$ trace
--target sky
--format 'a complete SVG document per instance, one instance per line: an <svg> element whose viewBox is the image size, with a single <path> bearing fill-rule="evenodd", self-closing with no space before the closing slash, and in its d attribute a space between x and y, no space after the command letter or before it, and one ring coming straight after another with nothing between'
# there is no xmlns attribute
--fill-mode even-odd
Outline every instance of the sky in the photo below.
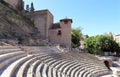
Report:
<svg viewBox="0 0 120 77"><path fill-rule="evenodd" d="M106 33L111 32L114 34L120 34L120 0L24 0L26 6L26 4L28 4L30 5L32 1L34 4L35 10L40 10L47 9L53 14L54 18L54 22L59 22L59 20L68 17L66 18L71 18L73 20L72 27L73 28L79 28L79 26L82 30L82 33L85 35L93 36L95 35L102 34Z"/></svg>

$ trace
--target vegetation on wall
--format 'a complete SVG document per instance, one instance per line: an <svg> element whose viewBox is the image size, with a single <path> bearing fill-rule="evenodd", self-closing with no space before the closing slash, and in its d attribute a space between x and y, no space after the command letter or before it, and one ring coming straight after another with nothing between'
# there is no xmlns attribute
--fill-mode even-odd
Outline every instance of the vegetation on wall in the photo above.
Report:
<svg viewBox="0 0 120 77"><path fill-rule="evenodd" d="M97 36L92 36L86 39L85 42L85 47L88 51L90 53L97 54L101 54L105 52L109 52L113 53L116 52L117 54L117 56L120 52L120 48L118 43L116 43L116 42L111 36L105 35L95 35Z"/></svg>
<svg viewBox="0 0 120 77"><path fill-rule="evenodd" d="M80 40L82 39L82 35L81 28L73 28L72 31L72 47L79 47L80 45Z"/></svg>

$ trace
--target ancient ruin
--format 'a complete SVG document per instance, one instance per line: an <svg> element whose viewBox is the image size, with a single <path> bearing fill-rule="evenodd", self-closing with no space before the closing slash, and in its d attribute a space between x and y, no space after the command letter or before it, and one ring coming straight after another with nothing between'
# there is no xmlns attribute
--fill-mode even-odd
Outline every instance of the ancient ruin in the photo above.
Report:
<svg viewBox="0 0 120 77"><path fill-rule="evenodd" d="M34 26L37 28L40 33L39 34L39 38L42 39L47 40L47 41L55 44L59 44L65 47L71 47L71 23L73 22L72 19L67 18L61 19L59 23L53 23L54 17L50 11L46 9L44 10L34 11L34 7L32 2L31 5L30 10L28 6L28 11L23 9L24 7L24 1L22 0L4 0L12 6L10 7L12 7L19 12L20 12L27 17L31 19L32 22L34 22Z"/></svg>

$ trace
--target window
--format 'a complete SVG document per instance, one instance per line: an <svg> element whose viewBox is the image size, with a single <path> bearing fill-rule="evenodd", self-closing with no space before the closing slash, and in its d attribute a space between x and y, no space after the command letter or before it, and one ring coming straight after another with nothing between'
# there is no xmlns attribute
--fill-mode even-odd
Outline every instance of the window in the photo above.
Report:
<svg viewBox="0 0 120 77"><path fill-rule="evenodd" d="M58 30L58 35L61 35L62 34L61 30Z"/></svg>

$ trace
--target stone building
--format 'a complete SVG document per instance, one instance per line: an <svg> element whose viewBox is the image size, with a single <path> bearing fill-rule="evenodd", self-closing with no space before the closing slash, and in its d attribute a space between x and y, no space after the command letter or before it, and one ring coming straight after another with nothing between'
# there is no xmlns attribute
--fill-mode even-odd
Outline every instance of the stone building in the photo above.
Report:
<svg viewBox="0 0 120 77"><path fill-rule="evenodd" d="M59 23L53 23L53 20L54 18L52 14L49 10L39 10L41 11L30 12L26 13L27 17L28 17L32 20L30 21L33 21L35 25L38 29L40 31L40 35L39 33L41 39L45 39L52 43L61 44L63 46L67 47L71 47L71 27L72 19L68 19L68 18L61 19Z"/></svg>
<svg viewBox="0 0 120 77"><path fill-rule="evenodd" d="M35 26L37 27L40 33L41 34L39 34L42 39L46 39L47 41L48 37L48 32L49 34L48 29L49 31L50 27L52 27L53 21L53 15L47 10L41 10L41 11L27 12L26 15L28 17L32 20L30 21L33 21Z"/></svg>
<svg viewBox="0 0 120 77"><path fill-rule="evenodd" d="M114 39L117 43L120 43L120 34L116 34L118 35L113 35Z"/></svg>
<svg viewBox="0 0 120 77"><path fill-rule="evenodd" d="M111 32L108 32L108 35L112 37L113 37L114 40L118 43L120 43L120 34L118 34L116 35Z"/></svg>
<svg viewBox="0 0 120 77"><path fill-rule="evenodd" d="M49 41L51 42L58 43L62 45L67 47L71 47L71 27L72 19L64 18L65 19L61 19L59 23L54 23L50 29L49 30Z"/></svg>
<svg viewBox="0 0 120 77"><path fill-rule="evenodd" d="M28 12L24 13L27 17L31 19L32 23L33 21L35 26L39 31L40 32L39 34L39 38L42 39L46 40L52 43L59 44L66 47L71 47L71 27L72 19L66 18L60 20L59 23L53 23L54 17L50 11L46 9L47 10L43 10ZM19 11L21 11L16 7L20 7L22 6L24 9L24 2L21 0L4 0L7 2L11 5L12 5L13 8ZM19 3L22 1L21 5Z"/></svg>

